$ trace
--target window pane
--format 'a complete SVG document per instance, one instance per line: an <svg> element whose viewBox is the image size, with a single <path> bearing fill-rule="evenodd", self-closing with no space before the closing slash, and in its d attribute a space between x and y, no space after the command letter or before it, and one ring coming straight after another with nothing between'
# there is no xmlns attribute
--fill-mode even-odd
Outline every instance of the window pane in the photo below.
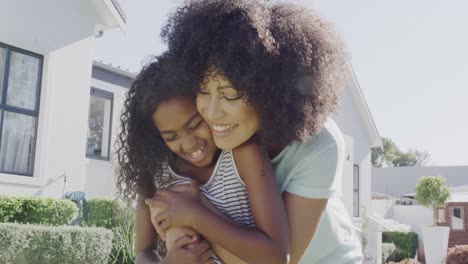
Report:
<svg viewBox="0 0 468 264"><path fill-rule="evenodd" d="M355 165L353 167L353 186L354 190L359 190L359 166Z"/></svg>
<svg viewBox="0 0 468 264"><path fill-rule="evenodd" d="M111 100L92 95L91 94L90 103L88 126L87 154L87 155L96 156L104 158L108 158L109 154L110 123L111 117Z"/></svg>
<svg viewBox="0 0 468 264"><path fill-rule="evenodd" d="M5 55L5 49L0 47L0 101L2 97L3 85L3 77L4 73Z"/></svg>
<svg viewBox="0 0 468 264"><path fill-rule="evenodd" d="M451 216L452 229L457 230L462 230L464 229L463 220L463 212L462 208L452 208L452 218Z"/></svg>
<svg viewBox="0 0 468 264"><path fill-rule="evenodd" d="M7 105L19 107L30 110L35 110L36 103L36 95L38 84L40 59L16 52L11 52L10 64L8 80Z"/></svg>
<svg viewBox="0 0 468 264"><path fill-rule="evenodd" d="M28 174L32 174L35 139L36 121L35 117L4 111L4 118L1 144L0 161L0 170L12 173Z"/></svg>
<svg viewBox="0 0 468 264"><path fill-rule="evenodd" d="M353 194L353 216L355 217L359 217L359 193L355 191Z"/></svg>

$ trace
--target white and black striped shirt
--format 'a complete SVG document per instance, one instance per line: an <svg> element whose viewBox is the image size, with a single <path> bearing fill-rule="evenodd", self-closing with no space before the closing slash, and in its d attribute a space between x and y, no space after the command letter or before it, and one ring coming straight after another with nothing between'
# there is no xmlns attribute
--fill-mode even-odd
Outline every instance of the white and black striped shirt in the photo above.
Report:
<svg viewBox="0 0 468 264"><path fill-rule="evenodd" d="M207 182L199 188L209 201L228 217L236 222L244 224L250 227L256 227L250 206L246 187L237 170L232 151L230 150L224 150L221 153L211 176ZM157 188L162 189L168 188L174 185L183 184L187 184L190 179L174 172L167 163L163 168L162 176L157 179L156 184Z"/></svg>

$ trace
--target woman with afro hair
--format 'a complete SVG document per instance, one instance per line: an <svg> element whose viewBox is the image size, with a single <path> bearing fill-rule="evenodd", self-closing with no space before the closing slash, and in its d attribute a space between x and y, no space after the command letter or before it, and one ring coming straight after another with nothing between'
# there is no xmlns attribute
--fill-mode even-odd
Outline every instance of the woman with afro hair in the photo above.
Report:
<svg viewBox="0 0 468 264"><path fill-rule="evenodd" d="M340 198L342 169L344 158L344 141L340 130L330 118L337 105L340 91L347 76L345 64L346 56L341 40L331 31L331 26L309 10L290 4L273 4L264 1L244 0L204 0L187 2L173 13L161 34L170 49L176 55L183 66L184 73L197 83L197 109L210 126L216 145L222 149L234 149L253 137L258 138L268 153L287 213L290 237L290 263L351 263L362 263L363 258L359 242L348 214ZM189 216L176 208L183 205L187 200L170 201L167 197L158 197L166 202L161 214L157 215L158 223L164 223L164 228L156 226L158 233L163 233L167 227L178 225ZM217 243L218 237L205 234L198 226L192 226L210 242ZM203 214L196 214L200 219L197 223L203 222Z"/></svg>

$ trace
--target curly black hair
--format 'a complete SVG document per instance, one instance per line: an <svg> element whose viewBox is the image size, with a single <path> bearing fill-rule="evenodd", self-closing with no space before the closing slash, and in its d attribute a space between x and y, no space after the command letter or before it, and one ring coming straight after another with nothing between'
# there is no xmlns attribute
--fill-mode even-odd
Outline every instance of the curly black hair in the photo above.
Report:
<svg viewBox="0 0 468 264"><path fill-rule="evenodd" d="M194 82L202 83L204 78L214 69L225 76L241 94L244 94L260 114L262 122L261 137L265 143L276 143L287 144L295 140L303 142L322 128L324 122L335 110L341 89L346 76L346 53L341 40L333 31L331 26L309 10L292 4L268 4L263 1L247 0L203 0L187 2L171 14L167 23L163 28L161 35L171 51L177 55L186 72L195 77Z"/></svg>
<svg viewBox="0 0 468 264"><path fill-rule="evenodd" d="M127 97L124 103L124 108L120 118L121 125L117 140L115 144L118 164L117 169L117 186L122 197L128 202L135 200L137 194L147 197L151 197L156 189L155 184L156 177L162 173L162 165L172 153L165 143L162 137L152 121L152 115L160 103L176 96L194 96L195 83L191 80L189 74L182 74L176 58L167 52L162 55L156 57L141 70L127 93Z"/></svg>

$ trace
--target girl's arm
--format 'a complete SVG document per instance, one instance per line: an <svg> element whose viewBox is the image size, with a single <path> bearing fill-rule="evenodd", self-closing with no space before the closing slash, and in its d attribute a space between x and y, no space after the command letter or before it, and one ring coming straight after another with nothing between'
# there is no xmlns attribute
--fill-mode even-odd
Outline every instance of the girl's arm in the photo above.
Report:
<svg viewBox="0 0 468 264"><path fill-rule="evenodd" d="M210 259L213 254L208 243L195 236L186 236L184 235L174 240L167 253L166 257L163 261L155 251L156 247L157 235L151 221L149 208L139 196L137 201L135 230L136 234L135 248L136 254L136 264L167 264L190 263L196 264L213 263Z"/></svg>
<svg viewBox="0 0 468 264"><path fill-rule="evenodd" d="M140 195L138 195L136 210L135 219L136 217L135 230L136 239L135 242L135 251L137 256L142 252L149 250L148 253L152 250L156 249L157 235L151 221L149 208L144 202Z"/></svg>
<svg viewBox="0 0 468 264"><path fill-rule="evenodd" d="M147 202L159 207L166 207L165 211L153 219L157 223L162 223L164 229L174 226L191 226L213 244L216 244L249 263L287 263L289 251L289 240L287 218L283 202L280 195L279 189L273 176L271 165L266 155L264 155L259 145L252 141L248 141L234 150L234 154L238 170L246 185L253 215L255 220L256 228L250 228L243 225L227 221L201 204L199 200L190 199L189 195L163 190L157 192L159 197Z"/></svg>

